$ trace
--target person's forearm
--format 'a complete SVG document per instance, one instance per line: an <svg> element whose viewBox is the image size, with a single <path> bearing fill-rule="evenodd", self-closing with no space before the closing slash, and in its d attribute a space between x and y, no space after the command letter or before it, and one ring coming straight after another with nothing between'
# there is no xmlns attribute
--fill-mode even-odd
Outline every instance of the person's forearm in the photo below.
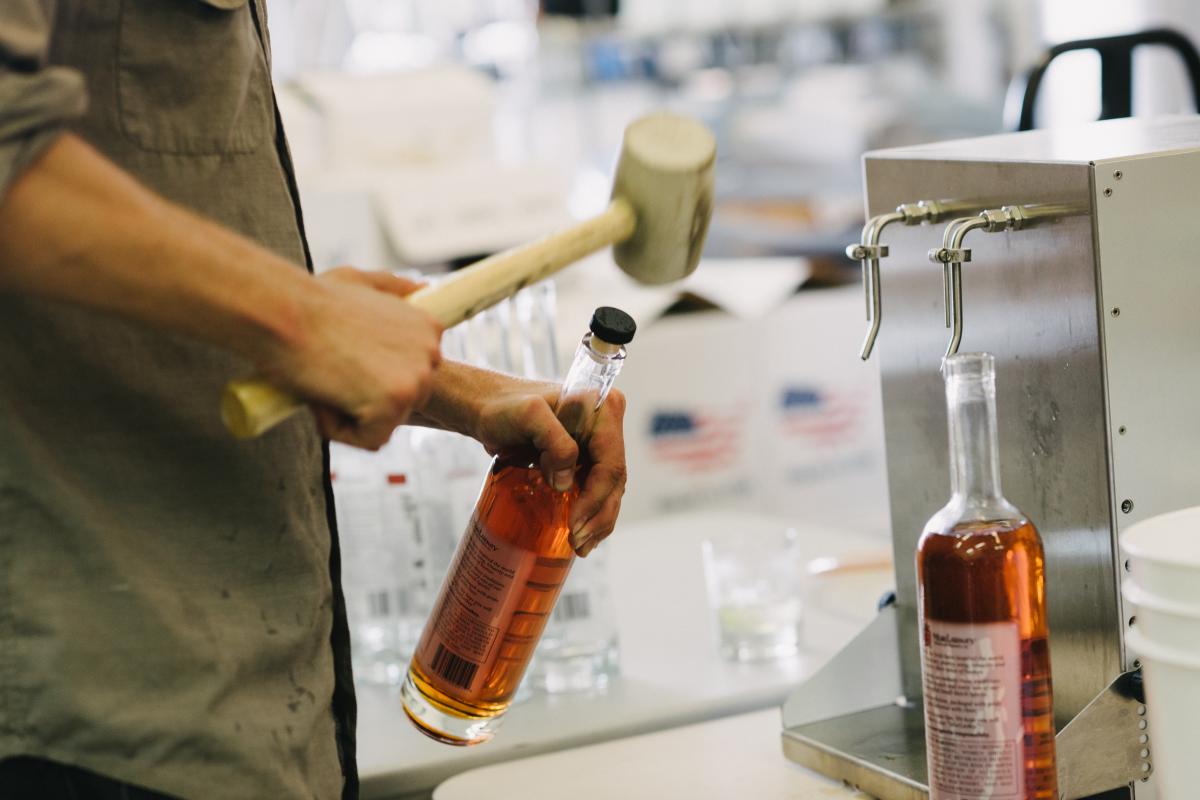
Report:
<svg viewBox="0 0 1200 800"><path fill-rule="evenodd" d="M205 340L257 361L274 349L303 335L306 298L319 287L308 274L255 243L156 196L72 134L62 135L12 186L0 207L0 292L15 292L91 307Z"/></svg>
<svg viewBox="0 0 1200 800"><path fill-rule="evenodd" d="M558 388L552 384L525 380L461 363L445 360L435 370L433 389L424 405L410 417L410 424L452 431L475 438L479 436L477 428L480 412L485 402L502 394L522 390L533 395L551 396Z"/></svg>

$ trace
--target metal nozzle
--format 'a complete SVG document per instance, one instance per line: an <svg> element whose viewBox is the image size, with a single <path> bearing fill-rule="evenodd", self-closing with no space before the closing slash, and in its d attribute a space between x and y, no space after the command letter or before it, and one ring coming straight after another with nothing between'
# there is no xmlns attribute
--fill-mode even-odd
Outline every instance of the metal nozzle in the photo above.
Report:
<svg viewBox="0 0 1200 800"><path fill-rule="evenodd" d="M966 234L973 230L982 230L989 233L1022 230L1042 222L1060 219L1064 217L1087 213L1087 207L1064 204L1030 204L1026 205L1009 205L981 211L977 216L955 219L948 224L943 234L943 246L929 251L930 260L943 266L943 284L946 327L953 331L946 352L947 356L955 354L961 342L963 329L961 264L971 261L972 251L962 245Z"/></svg>

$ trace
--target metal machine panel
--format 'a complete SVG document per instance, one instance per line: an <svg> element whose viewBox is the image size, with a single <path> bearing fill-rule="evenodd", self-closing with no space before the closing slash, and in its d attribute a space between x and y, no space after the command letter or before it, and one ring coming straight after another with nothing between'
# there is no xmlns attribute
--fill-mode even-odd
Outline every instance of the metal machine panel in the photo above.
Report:
<svg viewBox="0 0 1200 800"><path fill-rule="evenodd" d="M1160 157L1111 160L1096 164L1097 241L1100 261L1103 341L1106 354L1114 500L1114 531L1118 533L1140 519L1200 503L1200 310L1200 271L1196 263L1200 237L1195 220L1200 218L1200 157L1195 152ZM1123 559L1118 558L1117 575L1124 577Z"/></svg>
<svg viewBox="0 0 1200 800"><path fill-rule="evenodd" d="M1109 684L1121 665L1110 526L1107 445L1091 218L1079 215L1033 230L978 236L972 241L973 261L963 265L963 351L986 350L996 355L1002 479L1006 496L1029 514L1042 532L1047 554L1047 579L1057 719L1062 726ZM892 256L881 276L885 314L879 343L899 606L902 612L902 646L906 694L915 697L921 694L915 623L915 548L926 520L947 501L950 493L944 390L939 368L948 336L943 322L941 270L924 255L940 242L941 226L898 229L890 239ZM999 203L1090 203L1090 167L1084 165L923 162L867 158L868 213L890 209L912 197L999 197Z"/></svg>
<svg viewBox="0 0 1200 800"><path fill-rule="evenodd" d="M1119 590L1124 571L1116 536L1129 522L1200 501L1200 415L1193 409L1200 394L1200 271L1191 264L1200 243L1200 225L1188 221L1200 208L1200 116L1094 123L1083 128L1007 135L868 154L864 161L869 216L934 199L933 207L1067 204L1071 211L1047 223L999 233L970 233L971 259L962 264L962 351L985 350L996 355L1001 469L1005 494L1038 524L1045 542L1056 721L1060 731L1060 790L1068 797L1152 795L1153 785L1136 780L1153 768L1141 753L1141 706L1123 646L1126 625ZM950 333L944 328L942 270L925 255L941 245L945 224L920 225L920 216L875 233L876 246L853 249L881 258L878 355L880 359L898 601L885 617L896 622L896 637L880 636L878 621L784 706L784 748L789 757L866 788L885 800L907 800L924 792L914 551L924 523L950 496L945 405L939 367ZM900 699L865 708L862 686L837 687L837 674L859 674L864 657L884 671L879 683L903 688ZM894 641L900 652L872 658L870 650Z"/></svg>
<svg viewBox="0 0 1200 800"><path fill-rule="evenodd" d="M1017 133L1008 133L970 139L956 140L868 153L866 158L891 158L908 160L969 161L985 161L991 163L1022 163L1032 165L1046 163L1070 163L1086 165L1105 160L1157 155L1194 150L1197 144L1197 118L1193 115L1167 115L1151 120L1133 118Z"/></svg>

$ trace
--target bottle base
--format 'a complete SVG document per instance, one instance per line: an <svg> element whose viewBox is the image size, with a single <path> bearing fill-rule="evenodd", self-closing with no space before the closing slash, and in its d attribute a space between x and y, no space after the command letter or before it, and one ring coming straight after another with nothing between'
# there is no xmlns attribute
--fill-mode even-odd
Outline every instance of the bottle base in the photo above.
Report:
<svg viewBox="0 0 1200 800"><path fill-rule="evenodd" d="M484 743L491 739L502 722L502 714L486 717L469 716L447 708L426 696L416 684L410 671L401 688L402 705L408 718L422 734L441 743L456 746L471 746Z"/></svg>

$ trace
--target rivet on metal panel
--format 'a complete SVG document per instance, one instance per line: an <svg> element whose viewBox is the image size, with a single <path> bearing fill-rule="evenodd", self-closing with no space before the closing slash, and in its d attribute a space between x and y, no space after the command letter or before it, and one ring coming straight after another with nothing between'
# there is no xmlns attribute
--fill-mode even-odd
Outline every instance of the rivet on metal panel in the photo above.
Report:
<svg viewBox="0 0 1200 800"><path fill-rule="evenodd" d="M1133 668L1136 669L1140 669L1142 665L1140 659L1135 659L1133 663Z"/></svg>
<svg viewBox="0 0 1200 800"><path fill-rule="evenodd" d="M1141 730L1145 730L1147 727L1147 721L1144 719L1140 719L1137 726Z"/></svg>
<svg viewBox="0 0 1200 800"><path fill-rule="evenodd" d="M1103 191L1103 195L1106 197L1111 197L1113 193L1113 191L1110 187L1106 187Z"/></svg>
<svg viewBox="0 0 1200 800"><path fill-rule="evenodd" d="M1112 317L1116 318L1120 316L1122 310L1118 307L1113 307L1110 312Z"/></svg>
<svg viewBox="0 0 1200 800"><path fill-rule="evenodd" d="M1122 425L1118 427L1118 431L1119 435L1125 435L1127 431L1127 430L1126 426Z"/></svg>
<svg viewBox="0 0 1200 800"><path fill-rule="evenodd" d="M1134 506L1133 500L1128 499L1124 499L1121 504L1121 508L1122 512L1128 514L1133 510Z"/></svg>
<svg viewBox="0 0 1200 800"><path fill-rule="evenodd" d="M1116 180L1121 180L1123 176L1123 172L1120 170L1115 170L1112 177Z"/></svg>
<svg viewBox="0 0 1200 800"><path fill-rule="evenodd" d="M1149 748L1142 748L1139 754L1141 758L1148 758L1150 753Z"/></svg>
<svg viewBox="0 0 1200 800"><path fill-rule="evenodd" d="M1138 738L1139 743L1144 744L1148 743L1149 737L1145 734L1141 734Z"/></svg>

